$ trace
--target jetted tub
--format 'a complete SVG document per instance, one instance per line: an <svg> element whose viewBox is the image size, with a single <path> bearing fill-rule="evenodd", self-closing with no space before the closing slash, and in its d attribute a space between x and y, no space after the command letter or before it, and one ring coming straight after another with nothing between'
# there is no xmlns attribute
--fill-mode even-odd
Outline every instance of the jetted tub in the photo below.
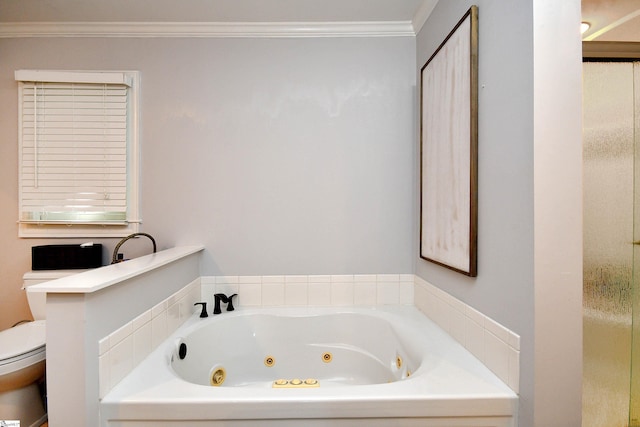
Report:
<svg viewBox="0 0 640 427"><path fill-rule="evenodd" d="M322 315L294 317L271 314L256 314L240 316L222 316L216 321L204 324L178 340L171 361L171 368L180 378L195 384L229 387L329 387L387 383L400 380L410 375L417 365L418 355L409 353L387 320L380 317L354 313L330 313Z"/></svg>
<svg viewBox="0 0 640 427"><path fill-rule="evenodd" d="M319 425L516 427L517 395L460 345L412 306L373 308L304 308L242 309L203 319L195 315L189 320L105 396L101 403L101 422L103 427L254 425L277 426Z"/></svg>

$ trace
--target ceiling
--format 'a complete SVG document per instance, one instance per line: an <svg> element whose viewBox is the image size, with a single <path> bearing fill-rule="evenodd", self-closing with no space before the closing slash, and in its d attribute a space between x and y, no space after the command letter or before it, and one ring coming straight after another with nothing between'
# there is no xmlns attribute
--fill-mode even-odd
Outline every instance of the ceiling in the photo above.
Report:
<svg viewBox="0 0 640 427"><path fill-rule="evenodd" d="M582 20L591 24L589 30L583 34L583 40L588 41L617 41L640 42L640 0L582 0Z"/></svg>
<svg viewBox="0 0 640 427"><path fill-rule="evenodd" d="M435 4L436 0L253 0L63 0L0 0L0 22L143 22L357 22L400 21L411 22L424 4Z"/></svg>
<svg viewBox="0 0 640 427"><path fill-rule="evenodd" d="M0 0L0 23L55 22L120 22L124 23L139 22L169 22L268 23L379 22L413 22L414 29L424 22L438 0L178 0ZM582 0L582 19L592 25L582 37L587 41L631 41L640 42L640 0Z"/></svg>

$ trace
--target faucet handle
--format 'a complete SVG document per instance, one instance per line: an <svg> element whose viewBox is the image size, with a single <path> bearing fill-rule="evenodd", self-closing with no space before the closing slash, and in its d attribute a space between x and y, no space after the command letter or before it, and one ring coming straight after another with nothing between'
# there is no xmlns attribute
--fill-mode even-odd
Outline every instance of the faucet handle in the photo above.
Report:
<svg viewBox="0 0 640 427"><path fill-rule="evenodd" d="M234 311L233 300L232 302L233 297L237 296L237 294L235 293L229 296L228 295L228 300L227 311Z"/></svg>
<svg viewBox="0 0 640 427"><path fill-rule="evenodd" d="M202 309L201 313L199 317L201 318L205 318L209 316L208 315L206 309L207 303L205 302L197 302L193 304L195 305L194 306L198 305L202 305Z"/></svg>

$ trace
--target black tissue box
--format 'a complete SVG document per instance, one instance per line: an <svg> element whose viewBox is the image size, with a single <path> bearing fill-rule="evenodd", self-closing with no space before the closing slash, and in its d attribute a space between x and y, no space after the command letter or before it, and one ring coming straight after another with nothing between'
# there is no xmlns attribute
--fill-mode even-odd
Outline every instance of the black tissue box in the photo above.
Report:
<svg viewBox="0 0 640 427"><path fill-rule="evenodd" d="M98 244L86 245L71 244L67 245L50 245L36 246L32 247L32 270L52 270L83 269L96 268L102 266L102 245Z"/></svg>

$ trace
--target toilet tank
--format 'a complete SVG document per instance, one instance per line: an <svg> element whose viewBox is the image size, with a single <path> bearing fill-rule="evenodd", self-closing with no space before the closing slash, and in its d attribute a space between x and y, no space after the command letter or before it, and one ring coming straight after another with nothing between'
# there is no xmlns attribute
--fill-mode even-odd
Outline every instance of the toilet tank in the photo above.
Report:
<svg viewBox="0 0 640 427"><path fill-rule="evenodd" d="M34 318L34 320L45 320L46 316L46 293L40 292L30 292L28 288L33 285L77 274L87 270L75 270L47 270L31 271L24 274L23 279L23 289L25 289L27 296L29 307Z"/></svg>

